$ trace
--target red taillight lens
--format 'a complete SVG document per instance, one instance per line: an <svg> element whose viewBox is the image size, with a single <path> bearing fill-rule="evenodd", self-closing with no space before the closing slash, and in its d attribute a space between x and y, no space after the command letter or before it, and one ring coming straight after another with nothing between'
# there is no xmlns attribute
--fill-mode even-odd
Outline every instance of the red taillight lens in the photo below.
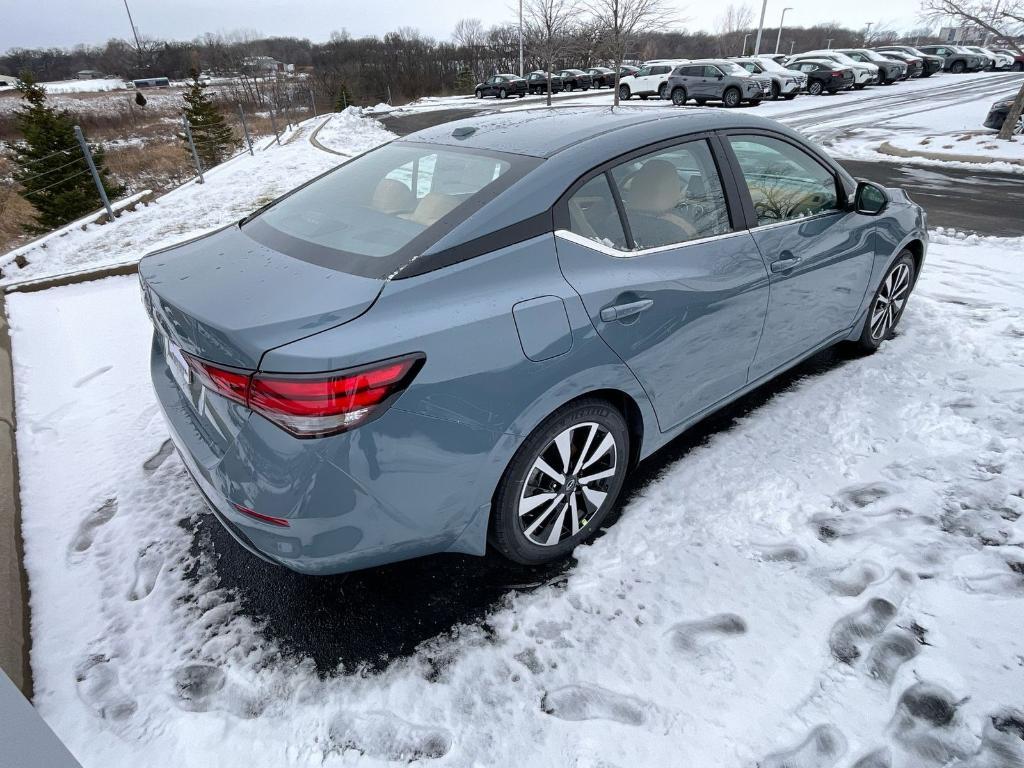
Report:
<svg viewBox="0 0 1024 768"><path fill-rule="evenodd" d="M192 369L208 389L247 406L297 437L319 437L338 433L364 424L383 413L398 394L406 388L420 368L425 358L422 354L414 354L344 371L315 374L281 374L254 372L218 366L191 356L186 357Z"/></svg>
<svg viewBox="0 0 1024 768"><path fill-rule="evenodd" d="M833 71L832 74L833 77L841 77L843 76L843 72L839 71Z"/></svg>
<svg viewBox="0 0 1024 768"><path fill-rule="evenodd" d="M279 527L290 527L289 521L285 519L262 514L241 505L232 503L232 506L239 512L247 516L265 523Z"/></svg>

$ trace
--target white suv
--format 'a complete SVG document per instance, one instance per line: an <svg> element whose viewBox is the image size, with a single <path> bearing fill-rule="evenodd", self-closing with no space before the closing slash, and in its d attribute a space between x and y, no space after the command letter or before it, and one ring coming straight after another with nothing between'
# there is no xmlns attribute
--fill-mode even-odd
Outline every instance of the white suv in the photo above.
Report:
<svg viewBox="0 0 1024 768"><path fill-rule="evenodd" d="M690 61L686 59L658 60L646 62L635 74L620 77L619 94L620 100L627 100L634 96L638 96L644 100L653 95L663 99L668 99L667 86L668 77L675 68Z"/></svg>
<svg viewBox="0 0 1024 768"><path fill-rule="evenodd" d="M866 62L859 62L840 52L833 50L817 50L797 54L787 59L785 63L787 67L802 60L828 58L853 71L855 78L854 88L859 90L870 84L875 84L879 82L879 66Z"/></svg>

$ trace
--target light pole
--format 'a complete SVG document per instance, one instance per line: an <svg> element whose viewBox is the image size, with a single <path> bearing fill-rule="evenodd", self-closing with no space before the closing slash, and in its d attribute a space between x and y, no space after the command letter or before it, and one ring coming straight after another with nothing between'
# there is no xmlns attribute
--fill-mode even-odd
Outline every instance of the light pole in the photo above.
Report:
<svg viewBox="0 0 1024 768"><path fill-rule="evenodd" d="M768 0L763 0L759 25L756 37L753 55L757 56L759 53L767 5Z"/></svg>
<svg viewBox="0 0 1024 768"><path fill-rule="evenodd" d="M794 49L795 45L795 40L791 40L790 48L790 52L789 53L791 57L793 54Z"/></svg>
<svg viewBox="0 0 1024 768"><path fill-rule="evenodd" d="M522 0L519 0L519 76L524 77L524 60L523 37L523 4Z"/></svg>
<svg viewBox="0 0 1024 768"><path fill-rule="evenodd" d="M827 40L827 49L831 49L831 43L832 43L834 39L832 38L828 39Z"/></svg>
<svg viewBox="0 0 1024 768"><path fill-rule="evenodd" d="M775 53L778 54L781 41L781 37L785 16L787 11L793 9L790 7L785 7L782 11L775 50Z"/></svg>
<svg viewBox="0 0 1024 768"><path fill-rule="evenodd" d="M741 56L745 56L746 54L746 44L748 39L750 35L750 33L748 33L744 35L742 48Z"/></svg>
<svg viewBox="0 0 1024 768"><path fill-rule="evenodd" d="M870 29L874 22L867 22L864 35L863 40L864 45L867 46L869 42Z"/></svg>

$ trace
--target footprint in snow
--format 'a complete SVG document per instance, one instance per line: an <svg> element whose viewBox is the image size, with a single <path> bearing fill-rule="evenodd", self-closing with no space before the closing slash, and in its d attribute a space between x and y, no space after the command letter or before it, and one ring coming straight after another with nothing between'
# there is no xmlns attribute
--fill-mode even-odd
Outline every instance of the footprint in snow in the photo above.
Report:
<svg viewBox="0 0 1024 768"><path fill-rule="evenodd" d="M867 657L866 664L867 673L872 677L888 685L892 683L902 665L916 656L920 650L920 645L915 635L905 630L897 628L885 632L873 645Z"/></svg>
<svg viewBox="0 0 1024 768"><path fill-rule="evenodd" d="M813 728L803 742L789 749L771 754L757 763L758 768L832 768L847 750L847 740L835 726L828 724L822 724Z"/></svg>
<svg viewBox="0 0 1024 768"><path fill-rule="evenodd" d="M986 768L1021 768L1024 764L1024 709L1005 709L989 717L983 732L978 763Z"/></svg>
<svg viewBox="0 0 1024 768"><path fill-rule="evenodd" d="M143 463L143 468L147 471L152 472L159 468L174 451L174 447L171 440L167 439L161 445L157 452Z"/></svg>
<svg viewBox="0 0 1024 768"><path fill-rule="evenodd" d="M899 490L893 486L883 482L873 482L875 483L862 484L848 487L840 490L836 500L845 507L864 508L892 495Z"/></svg>
<svg viewBox="0 0 1024 768"><path fill-rule="evenodd" d="M884 569L876 563L869 561L851 563L840 570L825 574L824 581L829 591L836 595L843 596L858 596L865 591L868 587L882 579L884 575Z"/></svg>
<svg viewBox="0 0 1024 768"><path fill-rule="evenodd" d="M668 630L669 637L674 648L680 651L693 652L725 637L743 635L748 630L745 621L736 614L727 613L713 616L702 620L677 623Z"/></svg>
<svg viewBox="0 0 1024 768"><path fill-rule="evenodd" d="M560 719L570 721L577 721L601 719L636 726L642 725L649 719L651 704L639 698L617 693L596 685L581 684L565 686L546 693L541 702L542 711Z"/></svg>
<svg viewBox="0 0 1024 768"><path fill-rule="evenodd" d="M223 671L211 665L198 663L181 666L174 673L173 680L177 704L182 709L193 712L224 711L243 719L252 719L260 716L269 703L229 683Z"/></svg>
<svg viewBox="0 0 1024 768"><path fill-rule="evenodd" d="M93 543L98 529L109 522L117 514L117 498L109 498L102 505L87 516L80 524L71 542L69 549L69 557L74 560L80 557L89 550Z"/></svg>
<svg viewBox="0 0 1024 768"><path fill-rule="evenodd" d="M116 722L127 720L137 711L137 702L120 688L116 666L108 657L102 654L96 654L88 657L77 666L75 671L76 689L80 698L96 715L105 720Z"/></svg>
<svg viewBox="0 0 1024 768"><path fill-rule="evenodd" d="M979 751L978 738L960 717L958 710L961 703L944 687L922 680L910 686L901 694L888 729L895 745L903 751L903 758L899 764L923 768L939 768L953 765L966 766L961 762L977 755ZM982 762L978 763L972 759L966 765L988 768L1009 768L1008 764Z"/></svg>
<svg viewBox="0 0 1024 768"><path fill-rule="evenodd" d="M877 597L871 599L860 608L841 618L834 624L830 634L829 643L832 654L838 661L850 664L862 655L861 646L880 635L896 615L897 607L890 601Z"/></svg>
<svg viewBox="0 0 1024 768"><path fill-rule="evenodd" d="M789 562L793 563L806 561L808 557L807 551L795 543L784 543L773 545L755 545L754 552L760 560L767 562Z"/></svg>
<svg viewBox="0 0 1024 768"><path fill-rule="evenodd" d="M127 596L130 601L137 601L148 597L155 587L157 579L164 564L163 555L152 545L142 551L135 560L135 578Z"/></svg>
<svg viewBox="0 0 1024 768"><path fill-rule="evenodd" d="M337 715L329 725L328 736L332 748L343 753L350 749L369 757L381 760L411 762L416 760L441 758L449 752L453 743L452 735L444 729L410 723L388 712L374 711L360 714L344 712Z"/></svg>

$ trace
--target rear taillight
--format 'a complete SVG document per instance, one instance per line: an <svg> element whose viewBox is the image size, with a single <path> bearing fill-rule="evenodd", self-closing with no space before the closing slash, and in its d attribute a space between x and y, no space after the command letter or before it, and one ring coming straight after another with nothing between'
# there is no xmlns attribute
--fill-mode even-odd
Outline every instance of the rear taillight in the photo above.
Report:
<svg viewBox="0 0 1024 768"><path fill-rule="evenodd" d="M225 397L248 407L297 437L305 438L320 437L339 433L362 425L381 415L408 385L421 367L425 357L418 353L342 371L312 374L281 374L256 372L219 366L186 354L190 366L205 387Z"/></svg>
<svg viewBox="0 0 1024 768"><path fill-rule="evenodd" d="M836 77L836 78L844 76L842 71L834 71L831 73L832 77Z"/></svg>

